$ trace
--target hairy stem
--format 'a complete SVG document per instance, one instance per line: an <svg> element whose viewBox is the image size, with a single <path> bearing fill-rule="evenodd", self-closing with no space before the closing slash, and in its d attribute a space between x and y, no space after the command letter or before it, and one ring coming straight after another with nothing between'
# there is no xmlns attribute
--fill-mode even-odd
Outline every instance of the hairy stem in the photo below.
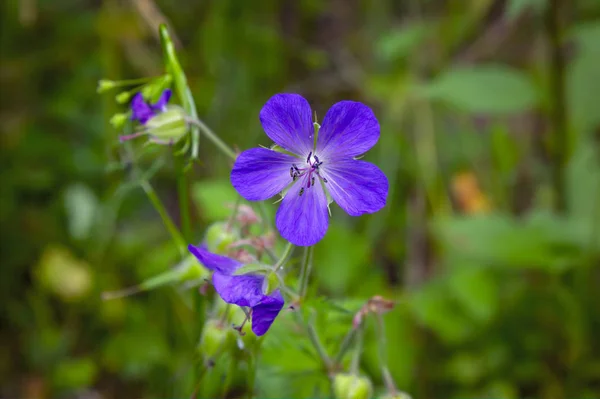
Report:
<svg viewBox="0 0 600 399"><path fill-rule="evenodd" d="M235 161L236 155L234 151L224 142L205 124L201 120L192 118L186 118L187 122L199 128L202 133L224 154L230 158Z"/></svg>
<svg viewBox="0 0 600 399"><path fill-rule="evenodd" d="M170 234L173 240L176 244L181 254L185 254L186 250L186 242L181 234L171 219L166 210L162 202L161 202L153 188L148 181L142 180L140 184L153 206L159 214L163 222Z"/></svg>

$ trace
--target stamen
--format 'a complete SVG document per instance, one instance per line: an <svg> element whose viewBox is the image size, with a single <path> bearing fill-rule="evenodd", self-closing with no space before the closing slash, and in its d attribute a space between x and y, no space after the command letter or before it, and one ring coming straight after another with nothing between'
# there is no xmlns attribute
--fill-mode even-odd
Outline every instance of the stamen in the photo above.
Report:
<svg viewBox="0 0 600 399"><path fill-rule="evenodd" d="M314 186L315 182L315 178L313 175L311 178L311 185Z"/></svg>
<svg viewBox="0 0 600 399"><path fill-rule="evenodd" d="M317 164L320 164L320 162L318 157L315 153L314 157L316 161Z"/></svg>
<svg viewBox="0 0 600 399"><path fill-rule="evenodd" d="M324 183L328 183L327 179L326 178L322 178L322 179Z"/></svg>
<svg viewBox="0 0 600 399"><path fill-rule="evenodd" d="M299 196L302 196L304 192L305 188L304 190L304 187L300 189Z"/></svg>
<svg viewBox="0 0 600 399"><path fill-rule="evenodd" d="M294 166L290 167L290 177L294 178L294 167L292 167Z"/></svg>
<svg viewBox="0 0 600 399"><path fill-rule="evenodd" d="M312 154L312 150L310 153L309 151L309 154L307 158L307 161L306 162L310 164L310 159Z"/></svg>

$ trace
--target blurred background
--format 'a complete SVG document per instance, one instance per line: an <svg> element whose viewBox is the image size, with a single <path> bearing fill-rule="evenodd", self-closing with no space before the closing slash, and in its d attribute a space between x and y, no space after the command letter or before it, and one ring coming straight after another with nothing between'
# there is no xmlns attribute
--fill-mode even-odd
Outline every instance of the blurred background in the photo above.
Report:
<svg viewBox="0 0 600 399"><path fill-rule="evenodd" d="M156 27L166 21L174 36L200 115L227 143L240 149L268 143L257 117L267 99L276 92L303 93L321 118L333 103L347 98L371 105L381 123L381 140L366 158L382 167L391 182L388 206L377 214L351 219L335 206L329 234L316 248L314 291L335 299L365 299L378 294L399 302L385 317L391 372L399 387L417 398L600 398L600 303L597 291L600 281L600 5L597 0L327 0L204 1L128 0L4 0L0 6L1 167L0 398L113 398L190 397L198 315L189 309L177 288L167 287L123 299L102 302L100 292L131 286L176 264L179 254L143 191L128 181L116 130L107 122L114 113L124 111L112 94L96 94L97 80L158 76L165 72ZM316 397L304 370L318 367L279 327L265 340L257 387L260 397ZM228 217L225 203L236 198L228 179L230 162L203 139L190 187L194 235L199 239L208 224ZM168 160L150 179L173 218L179 218L174 174L167 147L151 150ZM374 337L369 334L362 369L381 387ZM236 371L229 393L206 387L206 397L238 397L243 390L243 371ZM325 345L338 343L348 324L323 329Z"/></svg>

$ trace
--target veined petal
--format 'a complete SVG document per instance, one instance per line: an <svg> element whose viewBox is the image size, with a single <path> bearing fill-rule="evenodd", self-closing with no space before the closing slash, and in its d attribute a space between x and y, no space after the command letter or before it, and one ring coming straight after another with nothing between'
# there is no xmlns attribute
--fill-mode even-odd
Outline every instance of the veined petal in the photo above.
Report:
<svg viewBox="0 0 600 399"><path fill-rule="evenodd" d="M311 109L309 103L301 96L297 94L276 94L267 101L260 113L260 120L267 136L278 145L291 152L306 157L309 152L313 150L314 142L314 129L311 117Z"/></svg>
<svg viewBox="0 0 600 399"><path fill-rule="evenodd" d="M154 114L152 110L151 106L146 103L141 92L138 92L133 98L131 102L132 120L138 120L141 124L145 124Z"/></svg>
<svg viewBox="0 0 600 399"><path fill-rule="evenodd" d="M318 177L314 185L307 189L308 177L307 175L296 182L289 190L282 201L280 206L276 214L276 225L282 237L297 246L310 246L315 244L323 238L328 228L328 219L327 198ZM300 195L301 190L304 192Z"/></svg>
<svg viewBox="0 0 600 399"><path fill-rule="evenodd" d="M173 92L169 89L165 89L158 100L152 107L154 110L164 112Z"/></svg>
<svg viewBox="0 0 600 399"><path fill-rule="evenodd" d="M373 213L380 210L386 203L389 185L386 175L376 166L366 161L347 159L349 160L337 161L328 165L321 172L326 178L328 182L326 186L331 196L335 202L351 216L358 216L367 213Z"/></svg>
<svg viewBox="0 0 600 399"><path fill-rule="evenodd" d="M262 292L262 288L264 276L250 275L226 275L218 273L214 273L212 278L215 289L221 298L227 303L234 304L240 306L247 306L252 307L260 303L264 296Z"/></svg>
<svg viewBox="0 0 600 399"><path fill-rule="evenodd" d="M264 295L261 301L252 308L252 331L258 336L265 334L272 324L274 320L282 309L284 304L284 300L279 290L275 290L271 295Z"/></svg>
<svg viewBox="0 0 600 399"><path fill-rule="evenodd" d="M272 150L261 148L253 148L243 152L237 157L230 175L232 185L239 193L243 197L247 200L254 201L266 200L281 192L286 186L292 182L290 171L292 164L299 163L298 158Z"/></svg>
<svg viewBox="0 0 600 399"><path fill-rule="evenodd" d="M335 104L329 109L324 118L318 135L317 148L317 153L324 159L335 159L358 156L366 152L375 145L378 140L380 133L379 124L372 110L362 103L350 101L343 101Z"/></svg>
<svg viewBox="0 0 600 399"><path fill-rule="evenodd" d="M232 275L236 270L242 266L242 264L236 260L209 252L204 246L195 246L190 244L188 246L188 250L207 268L223 275Z"/></svg>

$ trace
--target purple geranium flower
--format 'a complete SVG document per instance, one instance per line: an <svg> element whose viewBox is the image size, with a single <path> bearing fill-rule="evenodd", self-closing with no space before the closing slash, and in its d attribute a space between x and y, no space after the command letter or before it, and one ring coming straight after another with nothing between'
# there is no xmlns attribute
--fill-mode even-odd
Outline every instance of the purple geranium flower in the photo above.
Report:
<svg viewBox="0 0 600 399"><path fill-rule="evenodd" d="M263 148L255 148L242 152L238 157L231 173L232 184L245 199L252 201L265 200L283 191L289 186L276 215L276 225L283 238L298 246L311 246L323 238L328 227L328 201L326 190L334 201L352 217L379 211L386 203L388 188L387 178L379 168L370 163L355 159L375 145L380 135L379 123L370 108L359 102L343 101L332 106L325 116L316 141L309 103L302 96L295 94L277 94L268 101L260 112L260 120L267 135L286 152Z"/></svg>
<svg viewBox="0 0 600 399"><path fill-rule="evenodd" d="M203 265L214 272L212 278L215 289L221 298L227 303L252 308L252 331L258 336L265 334L284 305L284 299L278 289L270 293L264 293L265 276L253 274L234 275L235 271L243 266L239 261L209 252L203 246L197 247L189 244L188 249Z"/></svg>
<svg viewBox="0 0 600 399"><path fill-rule="evenodd" d="M171 89L165 89L158 100L155 104L150 104L145 101L141 92L138 92L131 101L132 120L138 120L141 124L145 125L149 119L158 113L166 111L166 107L171 97L172 93Z"/></svg>

